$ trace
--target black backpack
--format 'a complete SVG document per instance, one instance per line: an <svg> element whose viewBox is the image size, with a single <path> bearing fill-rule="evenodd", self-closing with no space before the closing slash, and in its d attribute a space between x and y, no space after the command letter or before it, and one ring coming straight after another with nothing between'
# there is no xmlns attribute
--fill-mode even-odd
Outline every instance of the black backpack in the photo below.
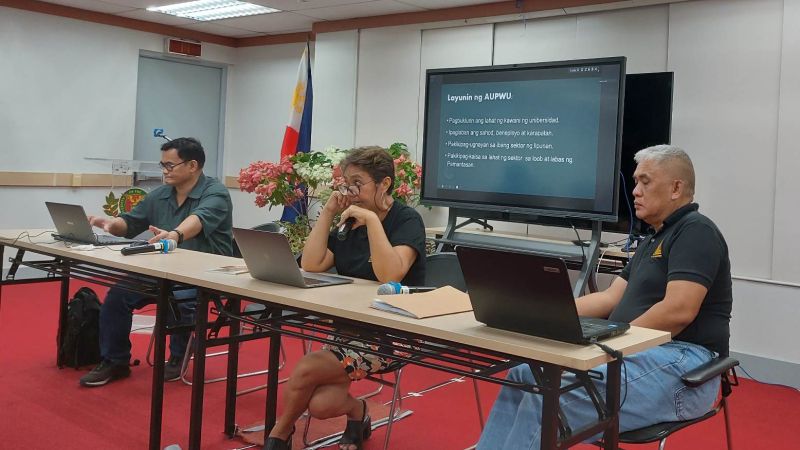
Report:
<svg viewBox="0 0 800 450"><path fill-rule="evenodd" d="M58 349L58 367L67 366L77 368L82 366L98 364L101 360L99 341L99 317L101 304L95 292L91 288L81 287L68 304L67 315L60 345Z"/></svg>

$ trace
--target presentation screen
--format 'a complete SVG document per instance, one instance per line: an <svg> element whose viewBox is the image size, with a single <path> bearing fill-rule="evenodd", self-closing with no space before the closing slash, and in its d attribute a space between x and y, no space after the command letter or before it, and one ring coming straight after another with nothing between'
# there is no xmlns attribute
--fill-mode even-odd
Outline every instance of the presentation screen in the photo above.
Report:
<svg viewBox="0 0 800 450"><path fill-rule="evenodd" d="M427 70L424 144L422 196L423 204L536 215L616 221L625 67L625 57L515 65Z"/></svg>

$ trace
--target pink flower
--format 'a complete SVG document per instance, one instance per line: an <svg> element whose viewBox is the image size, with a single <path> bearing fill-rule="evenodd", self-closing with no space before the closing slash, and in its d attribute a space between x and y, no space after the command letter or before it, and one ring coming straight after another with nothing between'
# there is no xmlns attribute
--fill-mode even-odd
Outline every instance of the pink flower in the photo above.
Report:
<svg viewBox="0 0 800 450"><path fill-rule="evenodd" d="M406 171L401 169L396 173L396 177L399 178L403 178L407 176Z"/></svg>
<svg viewBox="0 0 800 450"><path fill-rule="evenodd" d="M270 182L266 185L265 189L265 193L267 196L271 196L277 187L277 184L274 182Z"/></svg>

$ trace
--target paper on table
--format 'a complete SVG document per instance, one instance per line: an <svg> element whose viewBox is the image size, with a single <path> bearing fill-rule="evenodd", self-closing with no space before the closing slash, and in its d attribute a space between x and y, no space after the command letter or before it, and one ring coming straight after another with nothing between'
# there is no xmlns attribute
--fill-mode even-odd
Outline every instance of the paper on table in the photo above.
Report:
<svg viewBox="0 0 800 450"><path fill-rule="evenodd" d="M467 294L450 286L446 286L428 292L411 294L385 295L379 296L373 300L371 307L377 309L419 319L471 311L472 307Z"/></svg>
<svg viewBox="0 0 800 450"><path fill-rule="evenodd" d="M248 273L249 271L246 265L232 265L228 266L224 266L216 268L210 269L207 271L212 272L217 272L225 274L234 275L242 274L244 273Z"/></svg>

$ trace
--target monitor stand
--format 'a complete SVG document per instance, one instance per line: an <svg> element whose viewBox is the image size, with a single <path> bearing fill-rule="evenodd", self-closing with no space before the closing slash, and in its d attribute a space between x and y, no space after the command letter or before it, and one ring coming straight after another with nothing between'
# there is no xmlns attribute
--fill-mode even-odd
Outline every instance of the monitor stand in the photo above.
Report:
<svg viewBox="0 0 800 450"><path fill-rule="evenodd" d="M586 245L575 245L571 241L557 242L515 238L492 234L456 232L457 229L469 223L480 223L486 230L488 225L485 219L472 218L460 224L456 224L460 214L454 209L450 207L448 215L448 222L442 237L438 240L437 251L442 251L444 245L462 245L494 249L533 253L561 258L581 264L580 272L573 291L576 298L584 294L587 284L591 292L597 292L596 273L594 269L599 262L600 239L602 230L602 223L598 221L592 221L592 233L591 238Z"/></svg>

